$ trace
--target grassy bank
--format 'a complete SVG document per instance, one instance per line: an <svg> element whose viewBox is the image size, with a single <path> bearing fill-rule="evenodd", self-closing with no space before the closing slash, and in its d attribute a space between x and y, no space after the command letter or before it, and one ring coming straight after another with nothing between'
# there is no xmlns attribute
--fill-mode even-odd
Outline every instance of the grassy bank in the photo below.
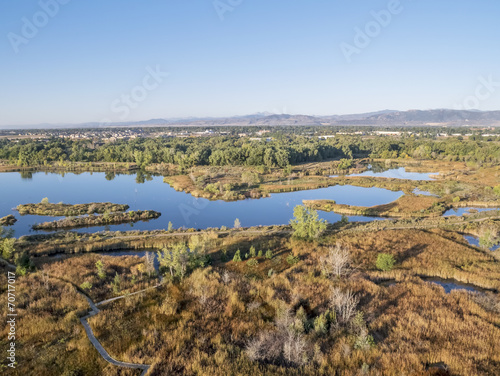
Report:
<svg viewBox="0 0 500 376"><path fill-rule="evenodd" d="M132 211L121 213L115 213L100 215L91 215L79 217L74 217L32 225L33 230L45 230L68 229L81 227L98 226L103 226L112 224L131 223L146 220L155 219L161 216L161 213L150 210L144 211Z"/></svg>
<svg viewBox="0 0 500 376"><path fill-rule="evenodd" d="M99 203L77 204L72 204L41 202L43 203L29 204L22 204L17 206L16 209L21 215L30 215L53 216L75 216L87 214L103 214L107 212L121 212L126 211L129 207L128 205L124 205L111 203Z"/></svg>
<svg viewBox="0 0 500 376"><path fill-rule="evenodd" d="M0 226L10 226L14 224L18 221L17 220L14 215L7 215L7 216L0 218Z"/></svg>

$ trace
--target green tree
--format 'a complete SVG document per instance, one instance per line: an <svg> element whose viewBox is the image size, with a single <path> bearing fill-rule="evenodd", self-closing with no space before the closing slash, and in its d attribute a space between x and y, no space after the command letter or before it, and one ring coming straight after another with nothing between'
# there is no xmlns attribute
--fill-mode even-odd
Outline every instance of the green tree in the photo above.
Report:
<svg viewBox="0 0 500 376"><path fill-rule="evenodd" d="M271 250L269 249L267 250L265 255L266 259L270 259L269 260L273 258L273 254Z"/></svg>
<svg viewBox="0 0 500 376"><path fill-rule="evenodd" d="M233 262L240 262L242 261L241 257L241 253L239 249L238 249L235 254L233 258Z"/></svg>
<svg viewBox="0 0 500 376"><path fill-rule="evenodd" d="M100 260L98 260L95 265L96 265L98 277L101 279L104 279L106 276L105 266L103 262Z"/></svg>
<svg viewBox="0 0 500 376"><path fill-rule="evenodd" d="M249 255L251 258L256 257L256 249L252 244L251 248L250 246Z"/></svg>
<svg viewBox="0 0 500 376"><path fill-rule="evenodd" d="M379 270L384 271L391 271L395 264L395 260L393 256L393 255L385 253L381 253L377 255L376 266Z"/></svg>
<svg viewBox="0 0 500 376"><path fill-rule="evenodd" d="M185 277L187 273L199 267L204 266L207 261L206 257L202 253L200 248L196 247L189 250L185 243L181 243L177 243L170 247L158 252L158 259L160 266L169 270L172 277L175 276L180 277L181 279Z"/></svg>
<svg viewBox="0 0 500 376"><path fill-rule="evenodd" d="M167 231L171 231L173 230L173 226L172 222L169 221Z"/></svg>
<svg viewBox="0 0 500 376"><path fill-rule="evenodd" d="M242 173L241 178L242 183L245 184L250 187L251 186L257 185L261 180L258 174L252 172L246 171Z"/></svg>
<svg viewBox="0 0 500 376"><path fill-rule="evenodd" d="M326 220L320 219L318 214L315 210L306 208L305 206L299 205L294 208L294 218L290 222L291 225L294 231L293 236L300 239L309 240L313 239L318 238L321 234L326 228Z"/></svg>
<svg viewBox="0 0 500 376"><path fill-rule="evenodd" d="M14 238L0 238L0 247L1 253L3 258L7 260L10 259L11 256L14 251L14 246L16 239ZM1 234L1 229L0 232Z"/></svg>
<svg viewBox="0 0 500 376"><path fill-rule="evenodd" d="M41 204L45 204L43 205L49 204L49 200L48 197L46 197L41 200Z"/></svg>
<svg viewBox="0 0 500 376"><path fill-rule="evenodd" d="M112 283L112 288L114 293L116 294L120 291L121 279L120 275L116 272Z"/></svg>

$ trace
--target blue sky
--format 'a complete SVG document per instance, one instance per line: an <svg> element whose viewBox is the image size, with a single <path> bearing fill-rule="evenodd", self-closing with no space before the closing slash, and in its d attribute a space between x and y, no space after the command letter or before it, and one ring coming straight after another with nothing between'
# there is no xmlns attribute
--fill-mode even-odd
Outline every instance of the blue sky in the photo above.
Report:
<svg viewBox="0 0 500 376"><path fill-rule="evenodd" d="M75 123L93 121L130 121L160 118L239 115L263 112L321 115L356 113L389 109L457 108L465 104L483 110L500 110L500 83L500 68L499 27L500 2L496 0L399 0L384 1L346 0L219 0L142 0L85 0L1 1L0 9L0 126L47 123ZM367 47L355 42L356 30L372 33ZM372 12L390 13L390 20L377 21ZM477 102L476 90L484 80L491 82L487 89L482 88ZM347 45L358 50L347 59L343 51ZM40 3L51 4L52 15L47 15ZM151 70L162 72L158 78L151 77ZM34 31L25 26L27 22L34 25ZM132 96L128 102L122 95Z"/></svg>

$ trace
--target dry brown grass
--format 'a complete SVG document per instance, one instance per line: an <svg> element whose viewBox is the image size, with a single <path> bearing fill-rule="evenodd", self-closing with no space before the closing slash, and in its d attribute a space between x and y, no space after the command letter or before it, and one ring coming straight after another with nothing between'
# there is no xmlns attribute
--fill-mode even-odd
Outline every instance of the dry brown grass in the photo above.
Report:
<svg viewBox="0 0 500 376"><path fill-rule="evenodd" d="M137 370L128 370L112 366L105 362L91 344L77 316L84 314L89 308L87 301L78 293L74 287L57 279L49 278L46 283L40 273L23 276L18 276L16 282L16 307L18 312L16 331L16 353L17 367L13 369L2 366L2 374L9 375L36 376L71 375L86 375L127 376L138 375ZM2 309L2 315L5 319L4 309L7 305L7 295L3 289L6 287L6 271L2 268L0 278L2 289L0 297L0 305ZM0 348L7 349L7 327L4 319L0 325Z"/></svg>
<svg viewBox="0 0 500 376"><path fill-rule="evenodd" d="M339 239L350 247L353 253L353 259L358 262L358 267L375 275L390 278L394 278L406 275L413 275L434 276L444 278L452 278L465 283L470 283L484 288L500 289L500 263L496 262L491 254L486 251L480 251L467 245L463 238L457 243L456 239L450 238L450 233L443 230L426 231L422 230L390 230L386 231L369 232L356 235L342 236ZM391 253L397 261L394 271L382 273L375 270L375 261L379 253Z"/></svg>

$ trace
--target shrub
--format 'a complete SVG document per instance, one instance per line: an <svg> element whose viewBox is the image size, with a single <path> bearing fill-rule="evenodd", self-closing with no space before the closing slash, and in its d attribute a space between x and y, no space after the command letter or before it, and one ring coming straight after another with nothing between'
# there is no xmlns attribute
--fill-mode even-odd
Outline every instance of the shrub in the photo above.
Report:
<svg viewBox="0 0 500 376"><path fill-rule="evenodd" d="M267 250L265 255L266 259L271 259L273 258L273 254L271 250L269 249Z"/></svg>
<svg viewBox="0 0 500 376"><path fill-rule="evenodd" d="M92 288L92 284L88 281L86 281L84 282L80 285L80 288L83 290L90 290Z"/></svg>
<svg viewBox="0 0 500 376"><path fill-rule="evenodd" d="M376 266L379 270L384 271L391 271L395 263L395 259L394 258L391 254L381 253L377 256Z"/></svg>
<svg viewBox="0 0 500 376"><path fill-rule="evenodd" d="M493 188L493 192L498 196L500 196L500 184L498 185L497 185Z"/></svg>
<svg viewBox="0 0 500 376"><path fill-rule="evenodd" d="M287 256L286 260L288 264L293 265L297 264L299 261L299 257L295 256L294 256L290 254L291 255Z"/></svg>
<svg viewBox="0 0 500 376"><path fill-rule="evenodd" d="M247 266L252 267L253 267L257 266L259 262L257 261L259 260L253 259L249 259L251 260L247 261Z"/></svg>

